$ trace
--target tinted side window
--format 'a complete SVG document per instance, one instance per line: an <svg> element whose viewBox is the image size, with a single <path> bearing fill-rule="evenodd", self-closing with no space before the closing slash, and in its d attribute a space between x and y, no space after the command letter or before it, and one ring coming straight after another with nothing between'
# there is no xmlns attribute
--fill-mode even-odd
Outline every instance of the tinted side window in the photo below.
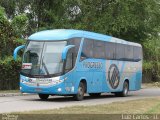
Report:
<svg viewBox="0 0 160 120"><path fill-rule="evenodd" d="M94 47L93 54L93 58L102 59L106 58L105 57L105 42L103 41L94 40L94 42L93 49Z"/></svg>
<svg viewBox="0 0 160 120"><path fill-rule="evenodd" d="M71 70L74 66L75 63L73 63L73 49L70 49L67 54L66 64L65 69L65 73L66 73Z"/></svg>
<svg viewBox="0 0 160 120"><path fill-rule="evenodd" d="M111 59L111 60L115 59L115 43L107 42L105 44L105 52L106 56L105 54L106 59Z"/></svg>
<svg viewBox="0 0 160 120"><path fill-rule="evenodd" d="M125 45L125 60L129 61L133 61L133 46L129 45Z"/></svg>
<svg viewBox="0 0 160 120"><path fill-rule="evenodd" d="M81 58L85 59L84 58L86 59L87 58L93 58L93 40L85 39L83 43L82 53L81 54Z"/></svg>
<svg viewBox="0 0 160 120"><path fill-rule="evenodd" d="M142 48L140 47L134 47L134 53L133 51L134 61L136 61L137 62L141 60L142 58Z"/></svg>
<svg viewBox="0 0 160 120"><path fill-rule="evenodd" d="M116 46L116 59L119 60L124 60L125 58L125 45L117 43Z"/></svg>

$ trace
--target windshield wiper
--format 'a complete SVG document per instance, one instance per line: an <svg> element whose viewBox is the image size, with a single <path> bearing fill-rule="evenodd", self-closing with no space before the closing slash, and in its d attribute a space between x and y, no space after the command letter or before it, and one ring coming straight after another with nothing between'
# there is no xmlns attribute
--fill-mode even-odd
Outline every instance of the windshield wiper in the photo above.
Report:
<svg viewBox="0 0 160 120"><path fill-rule="evenodd" d="M42 62L42 69L44 67L45 70L48 76L50 75L50 74L46 66L46 65L43 60L44 56L43 55Z"/></svg>
<svg viewBox="0 0 160 120"><path fill-rule="evenodd" d="M47 68L45 63L42 61L42 65L43 64L46 71L47 75L49 75L49 72Z"/></svg>

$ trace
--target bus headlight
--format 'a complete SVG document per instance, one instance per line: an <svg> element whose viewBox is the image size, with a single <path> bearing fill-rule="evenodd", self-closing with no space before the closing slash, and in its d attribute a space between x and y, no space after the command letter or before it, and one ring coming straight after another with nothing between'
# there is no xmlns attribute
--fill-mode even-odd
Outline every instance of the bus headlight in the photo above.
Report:
<svg viewBox="0 0 160 120"><path fill-rule="evenodd" d="M54 84L58 84L63 82L65 80L61 79L59 78L61 77L56 77L52 78L52 83Z"/></svg>
<svg viewBox="0 0 160 120"><path fill-rule="evenodd" d="M26 81L27 79L28 81L28 77L20 77L20 81L21 83L25 83Z"/></svg>

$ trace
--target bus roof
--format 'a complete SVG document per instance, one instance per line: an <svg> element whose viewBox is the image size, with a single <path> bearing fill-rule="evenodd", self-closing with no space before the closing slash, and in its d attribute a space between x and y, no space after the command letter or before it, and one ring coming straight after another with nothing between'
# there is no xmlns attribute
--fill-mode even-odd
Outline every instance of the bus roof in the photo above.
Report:
<svg viewBox="0 0 160 120"><path fill-rule="evenodd" d="M72 38L78 37L82 37L92 39L98 40L111 42L115 42L119 43L132 45L137 46L141 46L140 44L126 41L121 39L115 38L110 36L97 33L86 31L81 30L67 29L55 29L53 30L46 30L38 32L35 33L28 37L30 38L27 39L37 41L49 41L66 40Z"/></svg>

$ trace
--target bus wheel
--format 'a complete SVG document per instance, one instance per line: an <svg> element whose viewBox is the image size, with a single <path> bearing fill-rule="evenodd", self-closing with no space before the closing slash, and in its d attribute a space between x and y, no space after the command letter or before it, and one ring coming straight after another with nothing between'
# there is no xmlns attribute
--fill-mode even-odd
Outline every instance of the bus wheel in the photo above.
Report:
<svg viewBox="0 0 160 120"><path fill-rule="evenodd" d="M88 94L92 97L100 97L101 93L90 93Z"/></svg>
<svg viewBox="0 0 160 120"><path fill-rule="evenodd" d="M38 94L40 99L45 100L47 100L49 96L48 94Z"/></svg>
<svg viewBox="0 0 160 120"><path fill-rule="evenodd" d="M85 84L82 82L81 81L78 88L78 92L75 96L74 94L74 99L78 101L79 101L83 100L85 91Z"/></svg>
<svg viewBox="0 0 160 120"><path fill-rule="evenodd" d="M126 80L123 85L123 91L121 92L115 92L115 96L121 97L125 97L128 96L129 86L128 82Z"/></svg>

